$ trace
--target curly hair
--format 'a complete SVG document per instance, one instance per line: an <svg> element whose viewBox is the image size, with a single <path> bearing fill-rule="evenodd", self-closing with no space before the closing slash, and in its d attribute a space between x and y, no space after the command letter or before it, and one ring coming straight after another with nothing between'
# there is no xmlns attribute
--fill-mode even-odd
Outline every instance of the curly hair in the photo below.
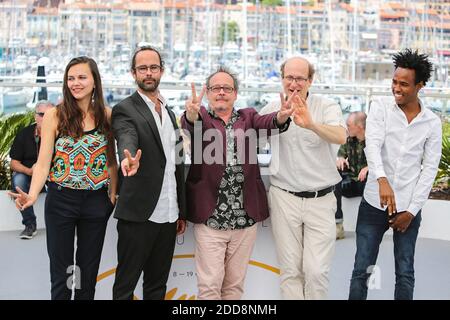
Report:
<svg viewBox="0 0 450 320"><path fill-rule="evenodd" d="M428 60L428 55L424 54L419 54L417 50L414 51L409 48L399 52L393 56L393 60L395 69L399 68L411 69L415 70L415 84L422 82L424 86L430 78L433 71L433 67L432 63Z"/></svg>

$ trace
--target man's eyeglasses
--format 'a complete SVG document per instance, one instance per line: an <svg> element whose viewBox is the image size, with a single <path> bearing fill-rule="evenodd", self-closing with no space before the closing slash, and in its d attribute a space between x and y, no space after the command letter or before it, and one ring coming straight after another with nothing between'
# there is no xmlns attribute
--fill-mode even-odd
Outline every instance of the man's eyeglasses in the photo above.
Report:
<svg viewBox="0 0 450 320"><path fill-rule="evenodd" d="M161 71L162 67L158 65L154 64L153 65L146 66L148 65L143 65L135 67L135 69L138 73L143 74L147 73L148 69L149 71L150 69L151 73L157 73Z"/></svg>
<svg viewBox="0 0 450 320"><path fill-rule="evenodd" d="M225 94L226 93L228 94L233 92L234 90L234 88L229 86L211 86L207 88L209 89L208 90L214 93L220 93L222 89L223 90Z"/></svg>
<svg viewBox="0 0 450 320"><path fill-rule="evenodd" d="M43 117L45 113L43 112L35 112L36 115L40 117Z"/></svg>
<svg viewBox="0 0 450 320"><path fill-rule="evenodd" d="M309 78L299 77L287 76L283 78L290 83L292 83L294 81L298 83L304 83L309 80L307 79Z"/></svg>

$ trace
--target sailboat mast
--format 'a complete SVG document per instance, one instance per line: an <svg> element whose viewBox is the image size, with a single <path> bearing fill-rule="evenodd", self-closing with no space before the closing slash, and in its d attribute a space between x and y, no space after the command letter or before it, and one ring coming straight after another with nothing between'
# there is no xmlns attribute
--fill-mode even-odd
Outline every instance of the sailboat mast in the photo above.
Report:
<svg viewBox="0 0 450 320"><path fill-rule="evenodd" d="M332 15L332 11L331 0L327 0L327 6L328 16L329 28L330 46L331 62L331 66L332 84L335 84L335 65L334 46L334 38L332 32L334 30L333 26Z"/></svg>
<svg viewBox="0 0 450 320"><path fill-rule="evenodd" d="M291 26L290 7L290 0L286 0L286 6L287 10L286 14L287 22L287 50L288 56L292 56L292 37Z"/></svg>
<svg viewBox="0 0 450 320"><path fill-rule="evenodd" d="M243 3L244 8L243 15L244 20L243 27L243 31L242 35L243 39L243 55L244 73L243 81L245 84L248 75L247 60L247 51L248 45L247 40L247 0L244 0Z"/></svg>
<svg viewBox="0 0 450 320"><path fill-rule="evenodd" d="M358 31L357 10L358 12L358 0L354 0L353 22L353 37L352 64L352 82L355 83L356 79L356 54L359 46L358 45L359 38Z"/></svg>

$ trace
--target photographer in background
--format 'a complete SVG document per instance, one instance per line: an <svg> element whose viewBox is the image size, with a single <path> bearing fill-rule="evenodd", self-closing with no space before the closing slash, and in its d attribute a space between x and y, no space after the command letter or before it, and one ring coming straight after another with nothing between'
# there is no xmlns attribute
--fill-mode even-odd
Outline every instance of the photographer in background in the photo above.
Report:
<svg viewBox="0 0 450 320"><path fill-rule="evenodd" d="M336 165L342 177L342 181L335 185L335 194L337 201L337 209L335 214L336 224L336 239L343 239L345 236L343 225L342 195L348 198L362 196L366 181L368 170L367 161L364 153L365 143L365 137L366 115L363 111L351 112L347 119L347 127L348 135L346 143L342 145L339 150Z"/></svg>

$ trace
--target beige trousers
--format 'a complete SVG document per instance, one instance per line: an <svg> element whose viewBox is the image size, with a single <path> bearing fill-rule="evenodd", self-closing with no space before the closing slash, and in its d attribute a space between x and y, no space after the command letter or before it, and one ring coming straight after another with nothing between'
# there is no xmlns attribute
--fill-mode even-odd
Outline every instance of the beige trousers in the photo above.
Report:
<svg viewBox="0 0 450 320"><path fill-rule="evenodd" d="M252 251L256 239L257 225L243 229L222 231L213 229L203 224L194 224L195 248L195 261L198 285L198 300L236 300L240 299L243 293L245 276Z"/></svg>
<svg viewBox="0 0 450 320"><path fill-rule="evenodd" d="M280 268L281 294L284 299L326 299L329 285L328 275L334 252L336 233L335 219L336 199L333 192L318 198L301 198L284 191L272 185L269 190L269 201L272 229L275 241Z"/></svg>

